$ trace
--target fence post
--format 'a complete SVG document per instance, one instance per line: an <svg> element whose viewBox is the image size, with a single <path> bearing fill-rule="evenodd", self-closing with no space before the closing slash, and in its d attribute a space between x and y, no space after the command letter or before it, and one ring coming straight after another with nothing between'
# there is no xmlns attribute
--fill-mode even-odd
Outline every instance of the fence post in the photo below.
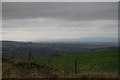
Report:
<svg viewBox="0 0 120 80"><path fill-rule="evenodd" d="M29 53L29 61L31 64L32 60L32 56L30 51Z"/></svg>
<svg viewBox="0 0 120 80"><path fill-rule="evenodd" d="M77 72L78 67L77 60L75 60L75 61L75 75Z"/></svg>
<svg viewBox="0 0 120 80"><path fill-rule="evenodd" d="M52 62L50 57L49 56L48 63L48 64L52 64L50 63Z"/></svg>
<svg viewBox="0 0 120 80"><path fill-rule="evenodd" d="M15 52L13 52L12 59L13 57L12 61L13 59L13 63L15 63Z"/></svg>

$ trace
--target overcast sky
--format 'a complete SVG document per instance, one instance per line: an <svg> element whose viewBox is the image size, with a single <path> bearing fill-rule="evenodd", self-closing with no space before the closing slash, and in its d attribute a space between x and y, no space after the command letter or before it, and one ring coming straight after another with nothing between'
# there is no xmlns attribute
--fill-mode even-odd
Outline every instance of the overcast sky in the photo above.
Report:
<svg viewBox="0 0 120 80"><path fill-rule="evenodd" d="M0 0L3 2L118 2L120 0Z"/></svg>
<svg viewBox="0 0 120 80"><path fill-rule="evenodd" d="M80 2L65 3L50 2L52 3L46 2L47 3L37 2L13 2L15 3L9 2L4 2L2 8L3 16L3 29L2 33L3 35L3 40L9 40L28 41L43 41L55 39L69 39L87 37L117 37L118 35L118 3L116 2L100 2L96 3L88 2L84 3Z"/></svg>

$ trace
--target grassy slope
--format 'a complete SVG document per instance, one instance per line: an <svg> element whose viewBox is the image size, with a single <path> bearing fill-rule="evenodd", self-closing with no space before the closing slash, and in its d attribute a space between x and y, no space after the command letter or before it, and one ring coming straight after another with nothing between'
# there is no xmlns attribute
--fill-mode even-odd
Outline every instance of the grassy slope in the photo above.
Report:
<svg viewBox="0 0 120 80"><path fill-rule="evenodd" d="M118 70L118 53L117 49L107 49L105 50L97 51L84 53L80 53L73 55L58 56L52 57L52 62L55 66L64 71L67 72L73 73L74 71L74 62L75 60L79 60L79 72L117 72ZM38 62L41 63L47 63L48 59L49 58L40 58L36 60L40 61Z"/></svg>

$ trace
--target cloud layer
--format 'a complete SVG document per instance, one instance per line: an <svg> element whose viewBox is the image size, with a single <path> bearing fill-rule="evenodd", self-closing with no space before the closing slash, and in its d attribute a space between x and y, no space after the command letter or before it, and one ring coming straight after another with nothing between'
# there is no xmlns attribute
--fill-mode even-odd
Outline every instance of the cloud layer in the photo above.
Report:
<svg viewBox="0 0 120 80"><path fill-rule="evenodd" d="M103 3L88 3L90 2L84 3L62 3L64 2L58 3L32 3L23 3L25 2L17 3L11 3L7 2L9 3L3 3L3 39L8 40L13 40L32 41L36 41L56 39L63 39L76 38L87 37L91 36L92 38L93 36L100 37L117 37L118 33L118 23L117 19L118 15L118 4L116 3L109 3L111 2L106 3L102 2Z"/></svg>
<svg viewBox="0 0 120 80"><path fill-rule="evenodd" d="M43 17L47 18L45 17L58 18L62 18L70 20L85 20L102 19L117 19L117 12L116 12L118 8L117 8L118 3L112 2L106 2L108 3L102 2L88 2L84 3L80 2L76 2L70 3L71 2L66 3L64 2L56 3L58 2L54 3L56 2L51 3L47 2L31 2L33 3L29 2L27 3L23 2L21 3L18 2L14 3L3 3L3 15L4 19L19 19L34 18Z"/></svg>

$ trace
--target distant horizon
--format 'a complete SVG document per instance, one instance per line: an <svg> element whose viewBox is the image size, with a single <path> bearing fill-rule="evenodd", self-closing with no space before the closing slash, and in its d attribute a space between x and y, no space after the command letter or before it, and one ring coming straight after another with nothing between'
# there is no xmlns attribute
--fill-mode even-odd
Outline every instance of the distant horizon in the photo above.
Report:
<svg viewBox="0 0 120 80"><path fill-rule="evenodd" d="M117 41L118 43L118 37L82 37L80 38L76 38L62 39L57 39L43 40L35 40L37 41L33 40L26 41L24 40L0 40L3 41L11 41L24 42L63 42L61 41L66 42L68 41L69 43L69 41L72 42L70 41L71 39L73 43L75 40L75 43L77 39L78 40L81 42L90 42L88 41L81 41L83 38L83 40L86 39L90 39L94 38L92 39L96 38L100 38L98 39L102 38L103 40L102 42L107 42L106 40L103 39L107 39L105 38L109 39L113 39L114 38L116 40L115 43ZM97 40L94 41L97 42ZM94 42L93 40L92 42ZM99 40L98 42L100 42ZM110 42L109 40L108 43L109 42ZM77 42L78 42L78 41L77 40ZM113 40L113 42L114 42L114 41Z"/></svg>

